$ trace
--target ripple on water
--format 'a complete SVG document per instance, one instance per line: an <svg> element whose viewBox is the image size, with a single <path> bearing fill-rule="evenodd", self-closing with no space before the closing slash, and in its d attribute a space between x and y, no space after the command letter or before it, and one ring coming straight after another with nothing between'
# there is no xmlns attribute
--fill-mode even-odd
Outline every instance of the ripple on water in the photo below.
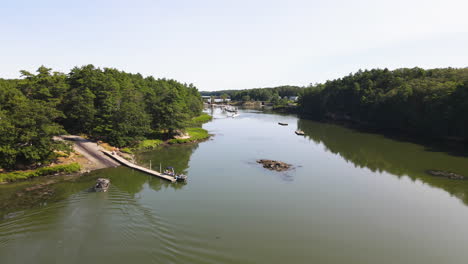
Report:
<svg viewBox="0 0 468 264"><path fill-rule="evenodd" d="M95 261L101 259L106 262L111 255L114 263L127 263L132 260L148 263L186 263L186 261L195 260L205 263L217 263L212 259L218 259L222 256L215 257L218 253L203 248L206 242L193 237L193 233L174 224L157 214L154 209L141 204L135 196L122 191L113 185L107 193L98 193L83 191L75 194L62 201L50 204L41 208L27 210L1 222L0 223L0 259L11 259L18 263L25 262L45 263L50 260L59 261L81 260L75 263L81 263L87 259ZM18 251L27 253L18 255ZM44 258L35 258L42 255Z"/></svg>

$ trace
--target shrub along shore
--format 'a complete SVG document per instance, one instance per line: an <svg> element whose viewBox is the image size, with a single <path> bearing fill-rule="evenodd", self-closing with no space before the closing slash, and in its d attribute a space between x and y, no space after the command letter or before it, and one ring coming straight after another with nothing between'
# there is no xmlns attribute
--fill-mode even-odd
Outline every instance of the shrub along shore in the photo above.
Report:
<svg viewBox="0 0 468 264"><path fill-rule="evenodd" d="M45 167L39 168L35 170L22 171L18 171L7 173L0 173L0 184L5 183L29 179L34 177L51 175L59 173L62 174L69 174L79 172L81 168L80 164L76 163L70 163L72 164L55 165L57 166Z"/></svg>
<svg viewBox="0 0 468 264"><path fill-rule="evenodd" d="M165 139L147 139L140 141L136 144L132 146L120 149L124 153L132 154L136 151L144 151L153 150L162 145L167 144L181 144L197 142L202 141L208 139L210 135L207 130L201 128L202 125L212 120L212 116L206 113L202 113L202 114L193 118L188 124L194 127L188 127L182 130L184 132L188 135L188 138L172 138L164 140Z"/></svg>

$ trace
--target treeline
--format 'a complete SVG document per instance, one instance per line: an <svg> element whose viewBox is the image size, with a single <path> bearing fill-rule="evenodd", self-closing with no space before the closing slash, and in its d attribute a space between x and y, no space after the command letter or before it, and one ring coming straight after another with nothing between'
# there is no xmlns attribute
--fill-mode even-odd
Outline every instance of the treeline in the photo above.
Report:
<svg viewBox="0 0 468 264"><path fill-rule="evenodd" d="M303 89L303 88L296 86L278 86L280 87L268 88L258 88L239 90L226 90L210 92L201 92L201 95L206 96L226 96L230 98L234 101L271 101L279 97L284 98L282 97L298 96Z"/></svg>
<svg viewBox="0 0 468 264"><path fill-rule="evenodd" d="M156 134L169 133L182 128L194 117L200 114L203 106L199 93L196 87L165 79L145 78L139 74L132 74L110 68L102 69L89 65L74 68L67 74L56 72L43 66L38 69L36 74L21 70L22 78L11 80L0 79L0 168L13 168L20 164L33 164L50 160L54 155L54 151L65 147L52 139L53 136L65 133L82 133L94 138L103 140L117 146L126 146Z"/></svg>
<svg viewBox="0 0 468 264"><path fill-rule="evenodd" d="M357 123L362 126L374 128L398 130L425 136L445 138L455 138L468 140L468 68L460 69L451 68L426 70L419 68L406 69L391 70L385 69L377 69L362 71L331 81L306 88L299 99L299 111L303 114L314 118L325 119L345 120Z"/></svg>

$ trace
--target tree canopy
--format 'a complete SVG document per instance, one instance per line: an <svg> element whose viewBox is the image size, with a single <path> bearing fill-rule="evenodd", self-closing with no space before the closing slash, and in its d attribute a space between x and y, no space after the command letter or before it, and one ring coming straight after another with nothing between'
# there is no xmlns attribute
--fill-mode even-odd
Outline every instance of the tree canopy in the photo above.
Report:
<svg viewBox="0 0 468 264"><path fill-rule="evenodd" d="M468 139L468 68L460 69L451 68L426 70L419 68L404 68L391 71L387 69L376 69L357 72L342 78L311 86L305 89L299 99L299 109L302 114L320 119L327 118L348 120L368 127L406 131L414 134L435 137Z"/></svg>
<svg viewBox="0 0 468 264"><path fill-rule="evenodd" d="M296 86L288 86L282 86L270 88L258 88L239 90L225 90L210 92L201 92L202 95L207 96L230 96L231 100L238 101L251 101L249 100L258 101L269 101L287 96L287 97L294 96L298 96L303 89L303 88Z"/></svg>
<svg viewBox="0 0 468 264"><path fill-rule="evenodd" d="M155 133L171 133L175 130L183 128L191 118L200 114L203 106L200 95L196 87L178 82L174 80L159 79L128 73L111 68L97 68L92 65L73 68L68 74L56 72L41 65L36 74L21 70L22 78L11 80L0 79L0 167L12 168L20 164L32 164L46 161L53 155L53 151L61 148L59 143L53 140L53 136L65 133L83 133L95 138L103 140L117 146L126 146Z"/></svg>

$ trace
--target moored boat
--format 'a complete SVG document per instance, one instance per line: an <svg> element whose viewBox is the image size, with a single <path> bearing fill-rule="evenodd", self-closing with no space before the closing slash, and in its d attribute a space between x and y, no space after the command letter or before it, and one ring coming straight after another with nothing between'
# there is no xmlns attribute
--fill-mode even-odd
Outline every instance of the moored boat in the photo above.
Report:
<svg viewBox="0 0 468 264"><path fill-rule="evenodd" d="M177 182L183 182L187 180L187 176L183 174L176 174L174 168L172 167L167 167L163 173L170 176L174 177Z"/></svg>
<svg viewBox="0 0 468 264"><path fill-rule="evenodd" d="M288 126L288 124L286 123L278 122L278 124L284 126Z"/></svg>
<svg viewBox="0 0 468 264"><path fill-rule="evenodd" d="M304 131L300 130L296 130L295 133L298 135L305 135Z"/></svg>
<svg viewBox="0 0 468 264"><path fill-rule="evenodd" d="M185 182L187 180L187 176L183 174L180 174L175 176L176 181L181 182Z"/></svg>

